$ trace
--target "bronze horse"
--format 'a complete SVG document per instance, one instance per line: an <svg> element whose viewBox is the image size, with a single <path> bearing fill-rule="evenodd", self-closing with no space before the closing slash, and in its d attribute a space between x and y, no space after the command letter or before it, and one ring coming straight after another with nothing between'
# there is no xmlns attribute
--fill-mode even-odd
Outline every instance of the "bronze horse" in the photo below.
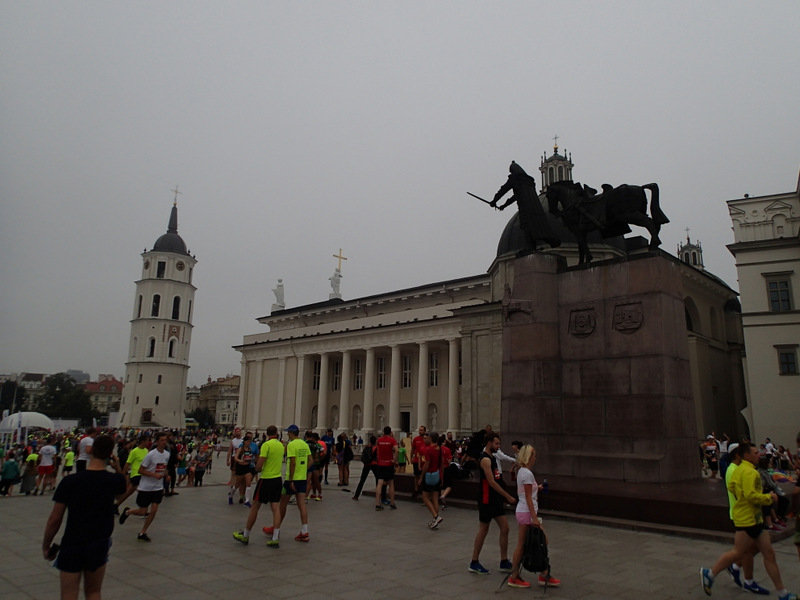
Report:
<svg viewBox="0 0 800 600"><path fill-rule="evenodd" d="M579 250L579 264L589 263L592 259L587 242L587 233L598 229L605 239L631 232L629 224L645 227L651 235L649 250L654 251L661 243L659 236L661 225L670 222L659 206L659 186L654 183L638 186L625 184L614 188L606 184L603 187L604 192L598 195L592 188L570 181L559 181L549 185L547 189L548 208L551 213L561 218L564 224L577 239ZM651 192L650 211L651 217L647 213L647 197L645 189Z"/></svg>

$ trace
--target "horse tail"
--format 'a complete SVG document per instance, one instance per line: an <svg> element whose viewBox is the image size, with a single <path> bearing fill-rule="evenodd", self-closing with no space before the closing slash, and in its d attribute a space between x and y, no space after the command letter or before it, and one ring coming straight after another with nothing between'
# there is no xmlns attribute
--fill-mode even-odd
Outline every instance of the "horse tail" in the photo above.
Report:
<svg viewBox="0 0 800 600"><path fill-rule="evenodd" d="M663 212L660 207L659 198L659 186L655 183L651 183L640 186L644 189L648 189L651 193L650 208L650 214L655 224L662 225L670 222L667 216Z"/></svg>

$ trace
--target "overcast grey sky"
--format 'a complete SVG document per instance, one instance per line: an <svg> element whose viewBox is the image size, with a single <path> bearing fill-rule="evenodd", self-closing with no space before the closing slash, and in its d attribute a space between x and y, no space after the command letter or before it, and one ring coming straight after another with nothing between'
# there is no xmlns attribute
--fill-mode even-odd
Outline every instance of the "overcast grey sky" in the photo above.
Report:
<svg viewBox="0 0 800 600"><path fill-rule="evenodd" d="M54 372L74 368L123 376L141 252L165 232L176 183L180 186L178 230L198 260L189 384L239 371L239 354L230 347L265 328L254 320L269 313L276 281L283 277L288 307L326 300L339 247L346 257L341 290L345 299L485 272L495 255L497 239L511 214L495 212L464 194L467 190L489 198L505 180L512 158L537 177L542 152L552 152L554 134L574 159L574 179L590 185L658 182L669 223L662 232L663 248L673 253L687 226L703 244L706 267L737 289L734 261L725 246L733 241L725 199L795 190L800 166L800 44L800 2L581 2L15 2L0 2L0 256L0 372Z"/></svg>

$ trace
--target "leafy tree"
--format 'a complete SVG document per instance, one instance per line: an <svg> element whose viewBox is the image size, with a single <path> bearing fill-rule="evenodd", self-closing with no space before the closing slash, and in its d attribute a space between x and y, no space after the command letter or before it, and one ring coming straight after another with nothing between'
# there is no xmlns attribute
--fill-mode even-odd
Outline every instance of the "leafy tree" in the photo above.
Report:
<svg viewBox="0 0 800 600"><path fill-rule="evenodd" d="M89 393L83 387L76 383L75 379L65 373L58 373L48 377L45 381L44 386L45 390L37 403L37 410L51 418L78 419L81 426L91 425L92 419L101 417L99 412L92 409Z"/></svg>
<svg viewBox="0 0 800 600"><path fill-rule="evenodd" d="M11 380L6 380L0 387L0 413L5 410L9 410L10 413L19 411L23 405L27 394L27 390ZM15 394L16 396L16 404L15 401Z"/></svg>

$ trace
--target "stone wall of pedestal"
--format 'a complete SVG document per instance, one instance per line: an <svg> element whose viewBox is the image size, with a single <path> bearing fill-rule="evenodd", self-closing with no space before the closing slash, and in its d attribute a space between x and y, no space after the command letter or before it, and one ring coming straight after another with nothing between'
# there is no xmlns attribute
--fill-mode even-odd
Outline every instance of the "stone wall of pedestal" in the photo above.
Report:
<svg viewBox="0 0 800 600"><path fill-rule="evenodd" d="M502 434L506 448L515 438L537 446L537 473L643 482L672 482L699 477L695 410L692 397L690 368L680 267L658 255L644 255L584 268L566 268L556 255L533 254L517 258L503 328Z"/></svg>

